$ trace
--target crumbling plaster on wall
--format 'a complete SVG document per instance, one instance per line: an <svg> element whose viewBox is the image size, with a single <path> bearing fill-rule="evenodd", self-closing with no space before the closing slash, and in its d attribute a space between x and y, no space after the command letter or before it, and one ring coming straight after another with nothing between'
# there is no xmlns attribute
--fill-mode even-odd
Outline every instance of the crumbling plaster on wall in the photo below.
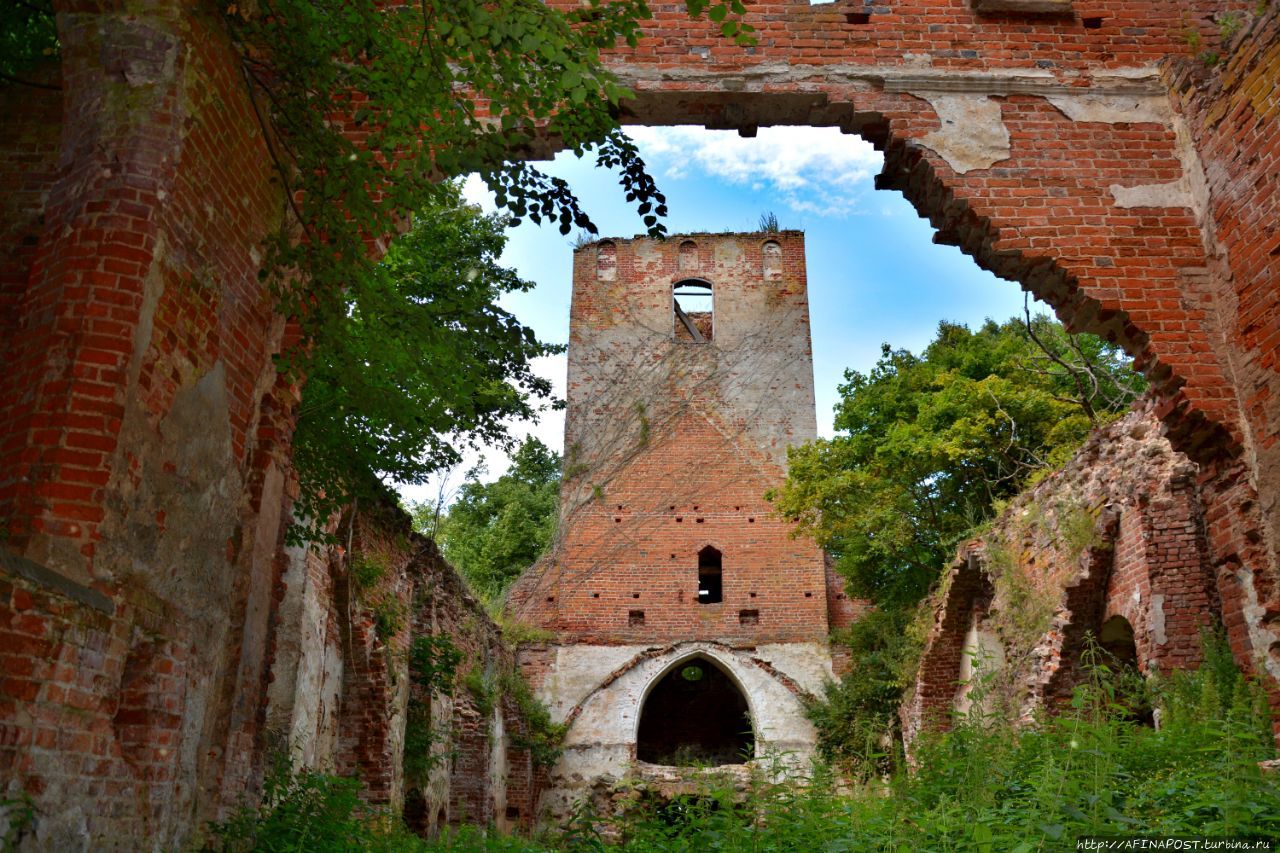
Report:
<svg viewBox="0 0 1280 853"><path fill-rule="evenodd" d="M756 756L792 769L805 767L816 745L816 731L803 712L802 695L819 695L826 680L832 679L830 652L824 643L769 644L756 648L733 648L714 642L681 642L667 647L567 645L555 647L554 658L537 695L551 708L554 720L569 723L561 759L553 770L539 810L554 816L567 815L572 804L601 779L619 780L634 770L637 731L645 697L657 682L679 665L703 657L722 667L746 697L756 740ZM565 697L582 695L570 706Z"/></svg>
<svg viewBox="0 0 1280 853"><path fill-rule="evenodd" d="M330 610L330 599L333 594L330 578L328 561L307 546L292 546L285 549L287 565L282 577L285 594L278 611L278 641L268 690L266 727L269 733L282 739L299 766L329 770L333 769L337 732L337 710L340 700L343 660L337 622Z"/></svg>
<svg viewBox="0 0 1280 853"><path fill-rule="evenodd" d="M939 154L958 174L980 169L986 169L1009 157L1011 153L1009 130L1003 123L1000 104L986 96L970 94L938 94L912 93L930 102L942 126L920 139L919 143Z"/></svg>

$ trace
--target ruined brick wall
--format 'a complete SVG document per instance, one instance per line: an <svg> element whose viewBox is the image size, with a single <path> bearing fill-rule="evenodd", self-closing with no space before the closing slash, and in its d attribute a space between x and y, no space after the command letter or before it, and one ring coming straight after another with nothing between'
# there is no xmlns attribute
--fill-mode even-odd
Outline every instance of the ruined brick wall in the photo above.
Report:
<svg viewBox="0 0 1280 853"><path fill-rule="evenodd" d="M534 766L529 749L518 742L529 722L509 691L501 689L515 669L514 653L499 628L432 543L412 531L407 516L390 505L349 512L333 527L338 544L321 549L289 549L292 563L277 590L276 635L294 647L276 647L269 679L266 747L289 749L296 764L359 779L364 800L402 812L412 829L428 835L446 824L493 823L509 829L529 826L545 772ZM443 637L462 654L455 677L428 690L418 683L410 652L415 637ZM426 725L433 765L426 779L407 778L404 770L409 725ZM466 673L478 670L495 690L492 714L482 713L483 699L466 689ZM411 718L410 701L424 702L431 708L425 717Z"/></svg>
<svg viewBox="0 0 1280 853"><path fill-rule="evenodd" d="M1080 666L1090 633L1096 641L1106 620L1120 615L1134 631L1137 667L1146 672L1193 666L1201 660L1201 630L1219 623L1221 612L1197 487L1198 465L1172 449L1147 404L1095 433L1068 463L1015 500L982 536L963 545L933 600L933 619L914 688L903 709L904 728L909 739L923 724L944 727L972 689L973 654L990 654L987 688L998 692L1010 712L1023 715L1042 705L1065 702L1083 675Z"/></svg>
<svg viewBox="0 0 1280 853"><path fill-rule="evenodd" d="M791 538L791 526L775 517L763 494L782 480L787 446L816 437L803 237L798 231L779 234L694 234L659 242L643 239L606 241L576 251L571 315L565 483L562 489L560 534L549 556L521 579L512 595L512 608L525 620L556 631L563 642L640 642L672 639L729 639L740 642L824 641L827 629L827 584L822 554L812 542ZM691 278L711 283L714 304L711 340L695 344L673 316L672 285ZM711 546L722 554L722 603L698 602L699 552Z"/></svg>
<svg viewBox="0 0 1280 853"><path fill-rule="evenodd" d="M420 579L413 604L412 635L446 635L462 653L457 680L448 695L436 694L430 712L440 735L431 746L439 761L427 785L407 792L405 811L423 814L423 818L414 828L430 834L445 825L492 824L506 830L529 829L536 816L535 808L547 771L535 765L529 749L521 744L521 736L529 731L529 724L508 686L517 671L514 649L482 606L431 543L426 543L415 560ZM484 714L485 699L468 687L478 682L492 689L492 711Z"/></svg>
<svg viewBox="0 0 1280 853"><path fill-rule="evenodd" d="M61 93L3 88L0 248L0 519L4 529L0 651L10 667L0 683L0 787L34 796L45 846L78 848L105 838L148 839L157 847L182 846L193 827L250 791L260 770L274 657L311 647L328 581L315 573L311 603L276 609L281 578L304 564L281 547L288 502L289 412L298 390L279 382L270 360L284 331L256 279L261 238L280 222L282 199L216 5L171 2L133 5L58 1ZM797 3L750 4L761 42L751 50L732 46L670 4L660 5L639 46L610 60L637 95L626 118L642 124L693 123L742 131L775 123L835 125L881 145L887 159L879 186L901 190L946 241L1047 300L1067 323L1123 343L1151 378L1169 440L1197 462L1216 589L1237 660L1280 674L1277 586L1277 236L1276 9L1254 21L1252 0L1075 0L1060 17L981 13L967 0L908 0L869 8ZM1226 60L1206 74L1181 64L1188 25ZM1208 17L1227 8L1241 13L1247 32L1223 47ZM331 691L336 663L331 659L301 673ZM316 719L327 698L300 701L289 725ZM144 790L134 779L145 773L174 780ZM141 740L172 743L142 757Z"/></svg>
<svg viewBox="0 0 1280 853"><path fill-rule="evenodd" d="M1280 8L1270 3L1226 44L1220 47L1222 62L1211 70L1193 62L1168 63L1165 78L1204 167L1205 180L1197 191L1207 198L1209 255L1206 273L1188 296L1212 307L1209 326L1218 338L1214 345L1223 355L1240 414L1243 450L1238 458L1217 460L1204 472L1202 485L1229 637L1238 661L1263 660L1273 678L1280 679L1280 581L1275 564L1280 536L1280 362L1280 188ZM1273 708L1280 711L1280 693L1272 693Z"/></svg>
<svg viewBox="0 0 1280 853"><path fill-rule="evenodd" d="M257 281L257 243L275 224L279 195L218 13L156 3L142 11L60 3L61 93L6 87L5 162L22 170L20 193L6 199L4 233L20 243L5 246L3 386L0 390L0 505L6 593L0 607L0 653L28 659L8 675L0 695L0 741L6 745L0 780L5 797L29 793L36 808L35 843L54 850L131 843L162 849L182 847L200 821L243 793L255 767L252 732L258 713L266 633L246 620L267 612L269 601L251 594L270 590L284 501L262 470L262 401L276 380L270 361L280 330Z"/></svg>
<svg viewBox="0 0 1280 853"><path fill-rule="evenodd" d="M617 50L610 63L636 93L629 120L650 124L697 123L752 135L760 125L823 124L861 135L886 152L878 187L900 190L937 229L936 241L957 245L982 266L1031 290L1075 330L1095 332L1123 345L1152 381L1159 415L1173 445L1200 463L1228 632L1240 664L1251 669L1261 655L1273 676L1280 676L1277 589L1277 420L1275 347L1277 286L1275 158L1280 146L1275 112L1276 9L1226 0L1169 0L1138 4L1086 0L1057 4L1061 14L989 13L970 0L911 0L866 9L787 3L752 4L746 18L760 33L753 49L736 48L719 39L711 22L689 24L676 6L661 7L637 47ZM1222 45L1212 19L1230 12L1247 25L1231 44ZM1202 63L1185 62L1197 50L1221 53L1225 62L1206 74ZM1186 37L1197 30L1203 43L1193 51Z"/></svg>

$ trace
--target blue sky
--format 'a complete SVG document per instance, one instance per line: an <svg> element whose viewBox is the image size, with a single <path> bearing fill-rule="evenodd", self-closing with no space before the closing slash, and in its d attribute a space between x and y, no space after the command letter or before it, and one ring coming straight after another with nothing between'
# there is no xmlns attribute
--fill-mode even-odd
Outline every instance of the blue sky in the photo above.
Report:
<svg viewBox="0 0 1280 853"><path fill-rule="evenodd" d="M865 372L874 365L883 342L917 351L929 342L942 319L974 325L989 317L1003 320L1022 311L1020 287L983 271L957 248L932 245L932 229L897 192L875 192L872 181L883 159L870 145L835 128L763 127L755 139L743 139L734 132L676 127L629 129L669 205L668 231L755 230L761 212L774 211L782 227L805 230L819 433L829 436L838 387L847 368ZM571 238L560 235L555 227L524 223L511 230L503 262L537 285L530 293L508 295L502 303L546 341L567 341L572 258ZM569 181L603 236L633 236L644 229L611 173L595 169L593 160L562 154L542 168ZM556 451L562 450L563 415L546 413L539 424L516 424L513 434L535 434ZM537 367L563 394L566 360L561 357L543 359ZM474 179L467 184L467 197L490 211L494 208L482 183ZM508 462L500 450L483 453L490 480L503 472ZM441 490L439 483L401 491L410 500L434 500ZM445 493L462 482L462 469L449 474Z"/></svg>

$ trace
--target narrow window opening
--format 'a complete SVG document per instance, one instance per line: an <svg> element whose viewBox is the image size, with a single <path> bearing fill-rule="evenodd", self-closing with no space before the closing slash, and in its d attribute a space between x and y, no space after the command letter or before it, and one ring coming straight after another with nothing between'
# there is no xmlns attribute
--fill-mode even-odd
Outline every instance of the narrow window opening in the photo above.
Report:
<svg viewBox="0 0 1280 853"><path fill-rule="evenodd" d="M645 612L642 610L630 610L628 613L628 625L633 627L638 626L643 626L645 623Z"/></svg>
<svg viewBox="0 0 1280 853"><path fill-rule="evenodd" d="M607 240L597 245L597 279L605 281L612 281L616 279L616 267L617 261L615 244Z"/></svg>
<svg viewBox="0 0 1280 853"><path fill-rule="evenodd" d="M739 620L741 625L754 625L759 624L759 611L756 609L744 609L739 611Z"/></svg>
<svg viewBox="0 0 1280 853"><path fill-rule="evenodd" d="M1100 29L1104 20L1100 17L1087 17L1082 19L1082 24L1085 29Z"/></svg>
<svg viewBox="0 0 1280 853"><path fill-rule="evenodd" d="M703 604L712 604L722 602L722 554L716 549L709 546L700 551L698 557L698 603Z"/></svg>
<svg viewBox="0 0 1280 853"><path fill-rule="evenodd" d="M712 340L714 328L713 317L713 295L711 285L703 280L687 279L676 284L673 290L674 332L676 341L703 343Z"/></svg>
<svg viewBox="0 0 1280 853"><path fill-rule="evenodd" d="M853 25L867 25L870 21L870 13L846 13L845 17L848 24Z"/></svg>
<svg viewBox="0 0 1280 853"><path fill-rule="evenodd" d="M764 243L762 247L763 267L763 274L765 279L779 279L782 275L782 249L778 242L771 240Z"/></svg>

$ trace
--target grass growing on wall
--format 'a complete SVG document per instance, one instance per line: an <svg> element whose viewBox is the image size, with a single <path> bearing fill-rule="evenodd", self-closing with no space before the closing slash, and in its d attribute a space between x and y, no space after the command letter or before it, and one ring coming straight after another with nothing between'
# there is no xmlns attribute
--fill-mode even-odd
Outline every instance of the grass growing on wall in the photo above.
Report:
<svg viewBox="0 0 1280 853"><path fill-rule="evenodd" d="M673 801L639 800L651 804L610 820L619 840L607 842L598 818L582 807L570 823L536 840L466 828L429 842L404 834L393 820L360 807L348 782L311 774L293 775L291 785L268 784L268 804L214 827L215 849L332 850L599 850L614 846L631 851L830 851L897 850L1030 851L1074 849L1074 838L1086 834L1252 836L1280 839L1280 777L1262 775L1256 762L1275 756L1264 694L1239 676L1226 649L1212 645L1203 668L1147 682L1148 699L1163 710L1160 731L1130 722L1130 706L1118 693L1119 678L1098 664L1066 712L1018 730L1000 720L974 717L961 721L952 732L920 741L914 754L918 769L844 789L822 772L807 786L758 782L745 796L714 784Z"/></svg>

